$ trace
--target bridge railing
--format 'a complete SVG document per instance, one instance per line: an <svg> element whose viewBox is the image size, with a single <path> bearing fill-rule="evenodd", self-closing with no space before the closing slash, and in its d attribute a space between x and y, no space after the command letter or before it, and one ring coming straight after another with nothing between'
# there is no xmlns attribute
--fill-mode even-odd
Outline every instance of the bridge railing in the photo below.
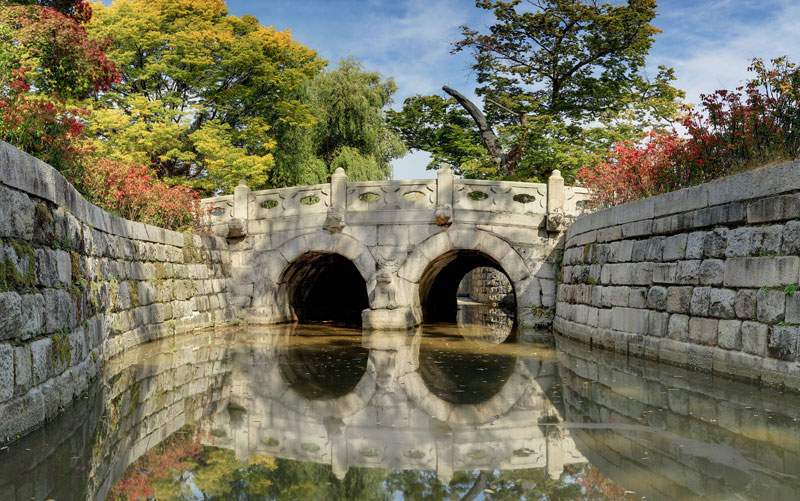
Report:
<svg viewBox="0 0 800 501"><path fill-rule="evenodd" d="M212 226L221 226L236 220L269 220L327 214L329 221L339 221L343 225L347 214L352 214L358 222L371 214L378 216L392 211L403 215L405 220L435 220L437 224L451 224L454 212L483 212L510 215L520 221L526 216L546 216L550 231L560 231L557 215L574 216L584 211L582 205L588 194L586 189L578 187L566 187L559 171L555 169L547 183L533 183L460 179L454 179L453 171L447 165L437 172L437 179L348 182L344 170L338 169L333 175L330 183L316 185L253 191L242 180L232 195L203 199L202 206L211 210L209 219Z"/></svg>

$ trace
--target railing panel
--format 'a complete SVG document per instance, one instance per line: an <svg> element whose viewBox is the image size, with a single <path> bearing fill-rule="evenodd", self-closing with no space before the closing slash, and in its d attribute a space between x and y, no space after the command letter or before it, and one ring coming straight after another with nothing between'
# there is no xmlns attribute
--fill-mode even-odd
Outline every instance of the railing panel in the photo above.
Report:
<svg viewBox="0 0 800 501"><path fill-rule="evenodd" d="M436 205L436 179L428 180L391 181L371 182L355 182L347 184L347 212L383 211L390 210L434 210Z"/></svg>
<svg viewBox="0 0 800 501"><path fill-rule="evenodd" d="M547 185L543 184L460 179L455 181L454 190L454 209L467 210L501 212L516 214L545 214L547 209Z"/></svg>
<svg viewBox="0 0 800 501"><path fill-rule="evenodd" d="M250 194L249 205L249 214L252 219L269 219L325 213L330 206L330 184L325 184L257 191Z"/></svg>
<svg viewBox="0 0 800 501"><path fill-rule="evenodd" d="M212 226L213 225L227 223L233 216L234 198L232 194L228 196L225 196L202 199L200 203L201 208L204 212L208 211L208 220Z"/></svg>

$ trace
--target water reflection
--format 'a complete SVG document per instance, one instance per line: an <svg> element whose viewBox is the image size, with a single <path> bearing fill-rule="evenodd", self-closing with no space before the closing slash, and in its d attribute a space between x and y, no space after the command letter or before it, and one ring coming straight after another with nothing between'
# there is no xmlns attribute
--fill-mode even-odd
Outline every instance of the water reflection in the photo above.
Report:
<svg viewBox="0 0 800 501"><path fill-rule="evenodd" d="M298 326L252 327L246 332L217 332L178 337L126 351L105 366L103 383L96 383L89 395L46 427L0 451L0 499L170 499L425 499L613 498L682 499L697 497L791 499L800 498L800 397L594 350L559 338L556 348L519 342L485 343L461 337L458 325L439 324L414 333L371 333L328 327Z"/></svg>

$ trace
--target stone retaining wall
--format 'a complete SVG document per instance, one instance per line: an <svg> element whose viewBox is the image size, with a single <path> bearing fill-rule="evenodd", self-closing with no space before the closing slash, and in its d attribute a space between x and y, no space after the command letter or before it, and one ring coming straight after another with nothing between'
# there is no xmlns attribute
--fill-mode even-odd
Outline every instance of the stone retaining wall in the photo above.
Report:
<svg viewBox="0 0 800 501"><path fill-rule="evenodd" d="M514 306L513 288L509 280L501 271L487 267L482 267L476 269L471 272L471 290L469 295L471 299L484 303L492 303L508 305Z"/></svg>
<svg viewBox="0 0 800 501"><path fill-rule="evenodd" d="M230 259L225 239L183 234L118 218L89 203L53 168L7 144L0 141L0 442L10 441L40 425L85 391L103 361L139 343L232 318L233 314L228 305L226 274Z"/></svg>
<svg viewBox="0 0 800 501"><path fill-rule="evenodd" d="M558 292L555 327L565 335L612 350L734 376L800 389L800 293L795 294L800 284L800 162L796 161L736 175L706 184L614 207L578 218L568 231Z"/></svg>

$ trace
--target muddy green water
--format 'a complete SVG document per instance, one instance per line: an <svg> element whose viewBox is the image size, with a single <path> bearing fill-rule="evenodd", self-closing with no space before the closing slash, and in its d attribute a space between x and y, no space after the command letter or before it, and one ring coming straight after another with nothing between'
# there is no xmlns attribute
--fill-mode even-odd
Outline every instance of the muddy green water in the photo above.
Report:
<svg viewBox="0 0 800 501"><path fill-rule="evenodd" d="M516 333L497 311L460 312L460 324L427 325L413 332L370 333L330 326L254 326L181 336L129 350L109 362L89 393L47 426L0 451L0 500L141 499L306 499L322 500L473 499L800 499L800 395L719 378L596 350L556 337L555 345L532 342L543 334Z"/></svg>

